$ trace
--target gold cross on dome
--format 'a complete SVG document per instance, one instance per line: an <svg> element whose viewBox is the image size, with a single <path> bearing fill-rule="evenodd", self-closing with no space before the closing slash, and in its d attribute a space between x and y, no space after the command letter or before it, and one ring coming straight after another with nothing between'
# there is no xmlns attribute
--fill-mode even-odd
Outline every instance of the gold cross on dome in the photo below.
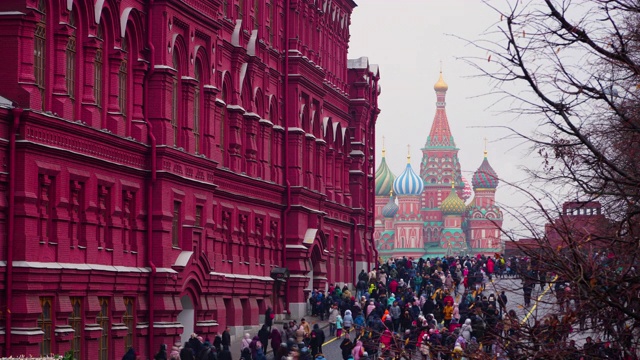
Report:
<svg viewBox="0 0 640 360"><path fill-rule="evenodd" d="M385 136L382 136L382 155L384 158L386 154L385 143Z"/></svg>
<svg viewBox="0 0 640 360"><path fill-rule="evenodd" d="M483 138L484 142L484 155L486 158L487 154L487 138L485 137Z"/></svg>

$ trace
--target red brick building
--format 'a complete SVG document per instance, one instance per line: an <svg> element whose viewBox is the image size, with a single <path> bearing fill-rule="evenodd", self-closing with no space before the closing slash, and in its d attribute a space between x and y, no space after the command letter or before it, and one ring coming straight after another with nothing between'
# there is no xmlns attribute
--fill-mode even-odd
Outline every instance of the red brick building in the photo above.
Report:
<svg viewBox="0 0 640 360"><path fill-rule="evenodd" d="M532 256L549 251L561 252L568 248L575 247L590 254L597 251L610 250L611 242L611 236L615 231L615 223L605 216L601 203L597 201L570 201L563 204L561 212L552 222L545 224L544 236L540 238L523 238L516 241L505 241L505 256Z"/></svg>
<svg viewBox="0 0 640 360"><path fill-rule="evenodd" d="M307 292L330 282L349 283L361 268L367 269L378 259L372 241L374 135L379 89L379 69L365 58L347 61L350 15L356 5L352 0L311 1L307 0L7 0L0 2L0 80L0 148L4 169L0 175L0 270L4 279L1 285L2 353L7 355L61 353L72 349L77 359L117 359L132 345L145 359L163 343L172 344L195 332L207 338L229 326L234 334L258 324L267 307L298 317L305 311ZM288 268L290 276L287 282L273 281L270 274L276 268Z"/></svg>

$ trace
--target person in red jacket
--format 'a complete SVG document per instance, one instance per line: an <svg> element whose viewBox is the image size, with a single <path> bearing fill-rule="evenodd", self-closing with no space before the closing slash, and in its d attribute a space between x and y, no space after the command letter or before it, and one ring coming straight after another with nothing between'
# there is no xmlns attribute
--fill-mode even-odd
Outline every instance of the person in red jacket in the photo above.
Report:
<svg viewBox="0 0 640 360"><path fill-rule="evenodd" d="M392 334L390 330L386 328L380 337L380 342L383 346L382 351L385 355L389 354L391 348L392 338Z"/></svg>
<svg viewBox="0 0 640 360"><path fill-rule="evenodd" d="M389 289L391 293L396 293L398 288L398 283L396 279L394 278L390 281L389 285Z"/></svg>

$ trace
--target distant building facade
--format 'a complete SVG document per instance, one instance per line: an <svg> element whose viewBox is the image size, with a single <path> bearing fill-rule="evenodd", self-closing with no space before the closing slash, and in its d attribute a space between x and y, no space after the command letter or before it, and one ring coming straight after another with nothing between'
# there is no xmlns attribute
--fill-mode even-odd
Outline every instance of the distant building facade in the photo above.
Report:
<svg viewBox="0 0 640 360"><path fill-rule="evenodd" d="M3 355L63 353L71 349L76 359L118 360L131 345L144 359L153 355L162 343L173 344L194 332L209 338L229 326L234 334L258 324L268 306L278 314L304 315L309 291L332 283L350 283L361 269L368 270L377 259L373 236L375 122L378 114L379 70L365 58L347 60L350 17L356 5L352 0L315 1L241 0L7 0L0 2L0 38L4 45L0 57L0 149L5 170L0 174L0 253L2 277L0 307L2 323L0 346ZM287 269L290 276L286 282L272 280L273 269Z"/></svg>
<svg viewBox="0 0 640 360"><path fill-rule="evenodd" d="M578 248L587 253L602 251L606 252L611 245L610 239L616 230L615 223L608 219L604 213L601 203L597 201L570 201L563 204L561 212L557 218L545 225L544 236L538 239L534 238L527 238L505 242L505 256L531 256L539 252L543 253L549 249L559 252L572 246Z"/></svg>
<svg viewBox="0 0 640 360"><path fill-rule="evenodd" d="M391 171L386 162L384 149L381 163L376 172L376 217L374 238L382 258L407 256L414 258L460 254L491 254L502 251L501 229L503 218L502 212L495 202L495 193L499 183L498 176L489 163L486 151L484 159L472 178L471 186L462 176L457 148L447 119L445 98L448 87L441 75L434 87L436 94L436 112L429 135L423 148L419 175L412 170L409 155L405 171L397 177ZM469 204L464 202L473 196Z"/></svg>

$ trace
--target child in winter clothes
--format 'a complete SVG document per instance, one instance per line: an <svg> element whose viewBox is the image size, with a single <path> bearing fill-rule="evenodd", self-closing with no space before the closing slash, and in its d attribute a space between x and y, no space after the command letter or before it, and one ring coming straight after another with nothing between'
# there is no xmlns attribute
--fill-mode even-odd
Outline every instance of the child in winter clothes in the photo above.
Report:
<svg viewBox="0 0 640 360"><path fill-rule="evenodd" d="M340 338L342 334L343 321L342 316L338 314L336 318L336 337Z"/></svg>

